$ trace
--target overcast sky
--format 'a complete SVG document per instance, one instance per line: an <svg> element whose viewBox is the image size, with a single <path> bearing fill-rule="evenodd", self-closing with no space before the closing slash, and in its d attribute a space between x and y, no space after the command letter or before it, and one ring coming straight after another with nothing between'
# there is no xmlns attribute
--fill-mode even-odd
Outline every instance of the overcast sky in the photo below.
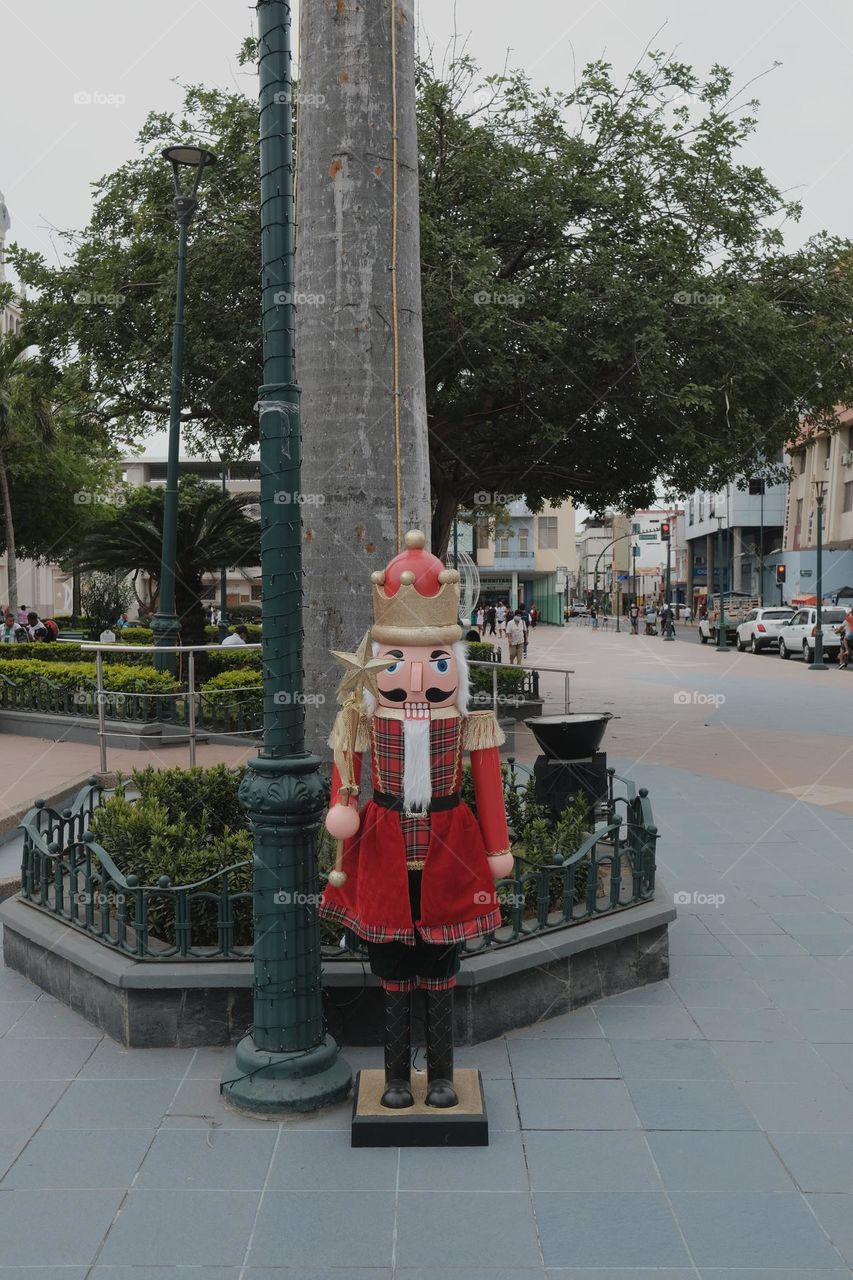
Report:
<svg viewBox="0 0 853 1280"><path fill-rule="evenodd" d="M779 185L799 197L806 207L801 225L788 238L796 242L821 227L848 236L853 228L853 4L841 0L562 0L418 0L420 38L443 57L456 31L487 70L500 70L506 58L528 71L537 85L567 89L572 83L573 67L605 54L624 73L657 30L656 46L679 49L679 56L703 72L715 60L733 67L743 83L778 62L783 63L755 87L762 103L761 123L747 159L763 165ZM84 225L90 213L90 183L135 153L135 136L148 110L176 108L180 94L173 80L253 87L251 75L237 66L236 53L242 38L252 29L254 10L238 0L147 0L140 4L87 0L43 0L36 8L27 0L0 0L0 184L12 217L11 239L54 254L49 227L74 228Z"/></svg>

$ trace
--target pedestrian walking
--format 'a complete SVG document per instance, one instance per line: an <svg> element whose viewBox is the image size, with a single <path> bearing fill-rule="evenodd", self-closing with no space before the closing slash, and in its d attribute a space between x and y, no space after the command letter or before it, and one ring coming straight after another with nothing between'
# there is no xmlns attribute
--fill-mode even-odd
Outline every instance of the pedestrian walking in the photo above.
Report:
<svg viewBox="0 0 853 1280"><path fill-rule="evenodd" d="M516 611L506 624L506 635L509 646L509 664L521 665L525 641L526 631L520 611Z"/></svg>
<svg viewBox="0 0 853 1280"><path fill-rule="evenodd" d="M589 610L589 616L591 625L593 629L598 629L598 614L596 606L593 604Z"/></svg>
<svg viewBox="0 0 853 1280"><path fill-rule="evenodd" d="M500 602L496 609L496 619L499 638L506 636L507 613L508 615L507 606Z"/></svg>
<svg viewBox="0 0 853 1280"><path fill-rule="evenodd" d="M493 636L496 634L496 609L494 605L490 605L486 611L485 620L487 633Z"/></svg>
<svg viewBox="0 0 853 1280"><path fill-rule="evenodd" d="M480 634L482 637L485 623L485 612L481 604L476 610L475 623Z"/></svg>
<svg viewBox="0 0 853 1280"><path fill-rule="evenodd" d="M534 604L530 610L530 625L534 628L536 627L539 619L539 613L537 608Z"/></svg>
<svg viewBox="0 0 853 1280"><path fill-rule="evenodd" d="M629 614L631 627L631 633L635 635L638 634L639 612L639 608L636 603L632 603L629 610Z"/></svg>

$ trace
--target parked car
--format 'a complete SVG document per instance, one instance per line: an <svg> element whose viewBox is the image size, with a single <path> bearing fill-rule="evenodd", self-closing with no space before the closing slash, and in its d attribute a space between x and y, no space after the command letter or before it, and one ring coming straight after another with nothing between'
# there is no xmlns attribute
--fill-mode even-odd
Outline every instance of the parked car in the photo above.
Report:
<svg viewBox="0 0 853 1280"><path fill-rule="evenodd" d="M589 616L589 608L585 604L573 603L570 607L569 617L585 617Z"/></svg>
<svg viewBox="0 0 853 1280"><path fill-rule="evenodd" d="M753 609L738 626L736 643L738 651L742 652L748 647L754 654L771 647L778 647L780 627L785 620L792 618L795 612L794 607L770 607Z"/></svg>
<svg viewBox="0 0 853 1280"><path fill-rule="evenodd" d="M779 631L779 653L781 658L788 659L794 653L801 653L805 661L813 661L817 618L817 609L813 606L800 609L789 619L781 624ZM835 629L843 622L846 612L844 608L828 607L822 609L823 652L828 656L837 656L841 643L841 638Z"/></svg>

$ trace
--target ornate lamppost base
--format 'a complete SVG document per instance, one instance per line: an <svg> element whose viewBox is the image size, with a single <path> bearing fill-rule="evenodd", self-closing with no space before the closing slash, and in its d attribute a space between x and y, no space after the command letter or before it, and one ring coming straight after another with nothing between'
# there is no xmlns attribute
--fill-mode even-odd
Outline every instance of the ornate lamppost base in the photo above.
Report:
<svg viewBox="0 0 853 1280"><path fill-rule="evenodd" d="M247 1035L237 1045L234 1064L223 1074L220 1089L228 1105L240 1111L273 1118L277 1115L314 1111L345 1098L352 1088L352 1074L349 1065L339 1055L336 1042L328 1035L321 1044L310 1050L279 1053L257 1048L251 1035Z"/></svg>

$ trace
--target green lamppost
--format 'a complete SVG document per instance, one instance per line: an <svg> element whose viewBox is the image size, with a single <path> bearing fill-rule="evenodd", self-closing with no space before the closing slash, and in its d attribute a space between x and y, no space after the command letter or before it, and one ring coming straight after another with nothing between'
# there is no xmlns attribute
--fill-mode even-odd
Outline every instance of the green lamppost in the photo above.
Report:
<svg viewBox="0 0 853 1280"><path fill-rule="evenodd" d="M179 621L175 613L175 567L177 547L178 481L183 379L185 277L189 226L198 207L197 193L203 170L216 162L216 157L210 152L194 145L169 147L161 153L172 165L175 189L174 206L179 229L175 313L172 343L170 409L166 484L164 494L163 526L158 611L151 621L155 646L174 646L178 643ZM176 670L176 654L155 655L155 665L160 669ZM187 190L181 189L184 176L190 178Z"/></svg>
<svg viewBox="0 0 853 1280"><path fill-rule="evenodd" d="M717 649L721 652L726 652L728 648L724 607L724 571L725 567L724 558L723 517L716 517L718 524L718 555L720 582L719 594L720 598L720 604L717 634Z"/></svg>
<svg viewBox="0 0 853 1280"><path fill-rule="evenodd" d="M814 659L809 665L810 670L824 671L829 669L824 659L822 620L822 597L823 593L822 570L823 505L824 499L825 481L814 481L817 512L817 537L816 546L817 558L816 573L817 577L816 592L816 623L814 653Z"/></svg>
<svg viewBox="0 0 853 1280"><path fill-rule="evenodd" d="M223 566L220 572L220 598L218 631L220 643L229 635L229 625L227 613L227 567ZM226 461L223 456L221 460L221 488L223 500L227 497L227 490L228 470Z"/></svg>
<svg viewBox="0 0 853 1280"><path fill-rule="evenodd" d="M305 751L302 643L302 583L300 506L301 440L295 365L293 142L291 42L291 4L284 0L257 0L259 44L263 380L259 393L261 496L262 644L264 719L264 744L259 756L250 761L240 794L248 811L254 835L254 956L253 1029L237 1046L235 1064L223 1076L222 1089L227 1101L239 1109L265 1115L314 1110L348 1094L352 1072L324 1027L321 992L317 843L327 801L317 756Z"/></svg>

